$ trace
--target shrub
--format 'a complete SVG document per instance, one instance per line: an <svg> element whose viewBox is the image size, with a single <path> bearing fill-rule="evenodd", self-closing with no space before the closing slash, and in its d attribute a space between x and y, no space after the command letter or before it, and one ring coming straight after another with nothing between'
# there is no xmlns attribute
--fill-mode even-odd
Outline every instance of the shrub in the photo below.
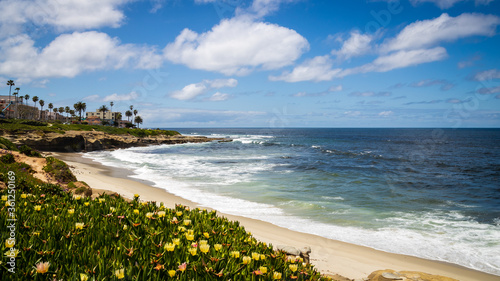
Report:
<svg viewBox="0 0 500 281"><path fill-rule="evenodd" d="M0 161L4 163L5 164L11 164L15 162L15 159L13 155L9 153L10 154L6 154L0 157Z"/></svg>
<svg viewBox="0 0 500 281"><path fill-rule="evenodd" d="M78 180L76 178L70 170L66 163L53 157L48 157L46 158L47 162L47 165L42 169L45 171L54 176L55 180L65 183Z"/></svg>
<svg viewBox="0 0 500 281"><path fill-rule="evenodd" d="M0 137L0 147L4 149L16 151L18 151L17 146L7 139Z"/></svg>
<svg viewBox="0 0 500 281"><path fill-rule="evenodd" d="M19 151L27 156L32 157L42 157L42 155L37 151L26 145L22 145L19 149Z"/></svg>

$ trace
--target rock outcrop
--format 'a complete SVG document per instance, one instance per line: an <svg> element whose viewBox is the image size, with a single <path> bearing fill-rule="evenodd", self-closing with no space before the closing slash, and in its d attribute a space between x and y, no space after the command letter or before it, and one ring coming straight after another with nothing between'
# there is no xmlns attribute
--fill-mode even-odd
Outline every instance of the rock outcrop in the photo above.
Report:
<svg viewBox="0 0 500 281"><path fill-rule="evenodd" d="M57 133L46 133L38 131L19 134L4 134L3 137L18 145L26 145L41 151L66 152L88 152L93 151L154 145L166 144L198 143L216 141L228 141L228 139L222 138L210 138L199 136L185 136L181 135L167 136L163 135L143 137L137 137L130 135L115 135L97 131L67 131L63 134Z"/></svg>

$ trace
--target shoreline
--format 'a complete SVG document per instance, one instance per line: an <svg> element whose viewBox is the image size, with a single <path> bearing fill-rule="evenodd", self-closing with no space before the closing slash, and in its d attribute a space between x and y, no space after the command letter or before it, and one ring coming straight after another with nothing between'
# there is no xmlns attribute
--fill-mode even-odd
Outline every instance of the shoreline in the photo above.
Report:
<svg viewBox="0 0 500 281"><path fill-rule="evenodd" d="M475 280L479 281L500 280L500 276L490 274L449 263L424 259L410 256L385 252L366 247L325 238L316 235L298 232L277 226L267 222L218 212L218 214L231 220L238 221L260 241L273 244L273 246L286 245L301 248L309 245L312 249L311 258L311 263L323 274L333 275L337 274L352 279L360 279L365 278L375 270L392 269L398 271L417 271L454 278L460 280ZM152 182L127 177L133 173L128 170L103 165L91 159L82 157L81 153L52 153L52 155L66 162L79 180L84 181L98 193L106 191L118 193L127 198L132 198L135 193L140 194L140 199L144 201L164 202L166 207L172 208L177 204L187 205L191 208L205 208L198 204L167 192L160 188L154 187Z"/></svg>

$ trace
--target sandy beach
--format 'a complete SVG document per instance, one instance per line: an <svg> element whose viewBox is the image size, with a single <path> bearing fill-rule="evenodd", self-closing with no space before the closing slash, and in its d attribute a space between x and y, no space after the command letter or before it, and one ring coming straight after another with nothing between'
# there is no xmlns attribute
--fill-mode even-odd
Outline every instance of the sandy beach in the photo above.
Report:
<svg viewBox="0 0 500 281"><path fill-rule="evenodd" d="M238 216L218 213L220 215L238 221L259 240L276 245L287 245L299 248L310 246L312 250L311 261L320 272L327 274L338 274L351 279L360 279L364 278L374 271L384 269L392 269L398 271L417 271L454 278L460 280L475 280L479 281L500 280L500 276L493 275L447 263L422 259L410 256L389 253L365 247L333 240L314 235L294 231L265 222ZM129 178L133 173L129 170L108 167L86 158L77 153L53 153L55 157L65 161L71 168L78 180L87 182L96 192L110 191L118 193L127 198L132 198L135 193L140 194L141 200L148 201L164 202L167 207L172 207L176 204L182 204L193 208L197 207L204 208L195 203L171 194L159 188L153 187L150 182Z"/></svg>

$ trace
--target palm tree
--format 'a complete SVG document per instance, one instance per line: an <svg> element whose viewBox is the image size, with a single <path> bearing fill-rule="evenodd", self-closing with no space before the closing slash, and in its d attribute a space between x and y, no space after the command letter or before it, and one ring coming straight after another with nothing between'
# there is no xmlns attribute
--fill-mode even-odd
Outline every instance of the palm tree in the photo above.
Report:
<svg viewBox="0 0 500 281"><path fill-rule="evenodd" d="M133 110L134 118L138 113L138 112L135 108L135 110Z"/></svg>
<svg viewBox="0 0 500 281"><path fill-rule="evenodd" d="M74 104L74 109L79 112L79 120L81 123L82 117L82 111L85 112L86 110L86 103L80 101Z"/></svg>
<svg viewBox="0 0 500 281"><path fill-rule="evenodd" d="M11 95L11 87L15 85L14 81L13 80L9 80L8 79L7 84L9 87L9 105L11 101L11 99L10 101ZM7 113L9 117L10 115L10 110Z"/></svg>
<svg viewBox="0 0 500 281"><path fill-rule="evenodd" d="M143 122L142 118L140 116L136 116L134 120L137 125L138 129L139 128L139 124L142 124Z"/></svg>
<svg viewBox="0 0 500 281"><path fill-rule="evenodd" d="M59 107L58 110L59 114L64 118L65 117L61 114L63 114L65 110L64 111L64 107Z"/></svg>
<svg viewBox="0 0 500 281"><path fill-rule="evenodd" d="M129 105L131 106L129 107L132 112L133 109L133 105Z"/></svg>
<svg viewBox="0 0 500 281"><path fill-rule="evenodd" d="M115 117L116 120L121 120L122 118L122 113L120 112L118 112ZM118 128L119 124L118 121L117 123L116 121L115 124Z"/></svg>
<svg viewBox="0 0 500 281"><path fill-rule="evenodd" d="M48 105L49 111L50 113L50 109L51 111L54 107L52 103L49 103ZM49 119L50 119L50 118L49 117Z"/></svg>
<svg viewBox="0 0 500 281"><path fill-rule="evenodd" d="M111 121L112 125L114 125L114 121L112 108L114 104L114 103L112 100L110 103L110 110L112 118L112 123Z"/></svg>
<svg viewBox="0 0 500 281"><path fill-rule="evenodd" d="M16 103L15 109L16 107L15 112L15 118L18 118L19 114L18 113L18 96L20 88L18 87L14 90L16 91L12 94L15 96L15 105Z"/></svg>
<svg viewBox="0 0 500 281"><path fill-rule="evenodd" d="M39 103L41 107L40 114L39 120L40 118L40 120L42 119L42 115L43 107L45 104L44 100L39 100Z"/></svg>
<svg viewBox="0 0 500 281"><path fill-rule="evenodd" d="M56 107L53 108L54 116L54 120L58 120L57 119L58 108Z"/></svg>
<svg viewBox="0 0 500 281"><path fill-rule="evenodd" d="M109 111L109 110L106 105L102 105L98 110L98 111L103 113L103 121L105 118L106 112Z"/></svg>
<svg viewBox="0 0 500 281"><path fill-rule="evenodd" d="M24 99L27 103L26 105L28 105L28 99L29 101L30 95L26 94L25 96L24 94Z"/></svg>
<svg viewBox="0 0 500 281"><path fill-rule="evenodd" d="M128 110L125 112L125 114L127 117L127 121L131 122L130 121L130 117L133 115L132 111Z"/></svg>
<svg viewBox="0 0 500 281"><path fill-rule="evenodd" d="M21 103L22 104L23 104L24 96L20 96L19 98Z"/></svg>
<svg viewBox="0 0 500 281"><path fill-rule="evenodd" d="M34 96L33 95L32 100L34 102L34 106L36 109L36 104L39 99L39 97L38 96ZM34 116L31 117L34 118Z"/></svg>

